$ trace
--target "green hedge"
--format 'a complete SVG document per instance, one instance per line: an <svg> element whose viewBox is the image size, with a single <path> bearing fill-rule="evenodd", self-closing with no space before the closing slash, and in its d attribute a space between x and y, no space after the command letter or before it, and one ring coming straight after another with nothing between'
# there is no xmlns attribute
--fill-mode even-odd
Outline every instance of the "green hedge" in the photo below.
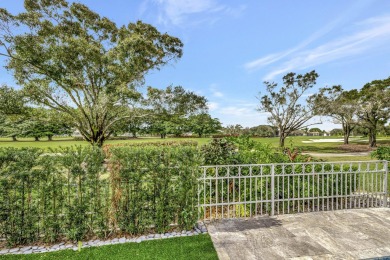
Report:
<svg viewBox="0 0 390 260"><path fill-rule="evenodd" d="M48 242L53 242L65 237L71 240L79 240L96 231L105 230L106 216L104 215L107 207L109 205L105 195L108 191L106 182L101 181L101 175L104 171L102 163L104 159L102 152L98 149L77 147L72 149L68 148L54 151L50 154L43 154L41 150L33 148L14 149L10 148L0 148L0 155L0 236L6 237L8 244L23 244L41 240Z"/></svg>
<svg viewBox="0 0 390 260"><path fill-rule="evenodd" d="M169 229L171 223L176 223L183 228L191 228L196 220L196 182L200 161L199 154L195 146L176 145L175 147L163 146L155 147L118 147L110 149L113 155L108 163L101 149L90 147L75 147L53 150L46 155L40 149L30 148L17 149L9 148L0 148L0 237L4 237L10 245L31 243L36 241L51 242L62 240L81 240L96 236L103 237L127 233L138 234L154 228L156 231L163 232ZM111 167L111 176L107 171L107 167Z"/></svg>
<svg viewBox="0 0 390 260"><path fill-rule="evenodd" d="M114 216L120 229L126 232L133 233L143 232L151 225L155 225L155 229L160 232L164 232L169 229L170 223L178 223L181 228L191 228L197 219L197 179L199 176L199 166L201 163L201 157L196 147L192 146L160 146L158 147L145 145L141 147L137 146L133 147L117 147L111 149L111 177L113 196Z"/></svg>

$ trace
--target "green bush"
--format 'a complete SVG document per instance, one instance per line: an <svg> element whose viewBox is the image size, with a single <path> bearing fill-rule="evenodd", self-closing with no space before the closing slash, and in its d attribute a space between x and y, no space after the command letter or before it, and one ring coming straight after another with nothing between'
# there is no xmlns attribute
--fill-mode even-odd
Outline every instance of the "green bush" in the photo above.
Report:
<svg viewBox="0 0 390 260"><path fill-rule="evenodd" d="M372 151L371 156L379 160L383 160L390 161L390 146L379 146L376 151L373 152Z"/></svg>
<svg viewBox="0 0 390 260"><path fill-rule="evenodd" d="M236 164L240 163L237 156L238 147L233 144L232 142L224 138L220 139L211 139L211 142L201 147L201 151L204 158L204 165L223 165Z"/></svg>
<svg viewBox="0 0 390 260"><path fill-rule="evenodd" d="M197 182L201 157L195 145L182 145L175 143L174 145L124 146L110 149L110 161L106 166L103 150L93 147L75 147L52 150L45 155L41 150L33 148L14 149L10 148L0 148L0 237L5 238L10 245L24 244L36 241L53 242L64 239L78 241L94 236L105 237L111 234L116 235L123 233L139 234L154 229L160 232L164 232L170 229L172 224L176 223L182 228L188 229L193 227L197 219ZM112 173L106 172L109 166Z"/></svg>
<svg viewBox="0 0 390 260"><path fill-rule="evenodd" d="M197 179L199 175L199 167L201 163L201 157L197 148L193 146L145 146L115 147L111 149L111 173L114 207L114 216L120 229L126 232L133 233L142 232L154 224L156 231L163 232L170 230L170 223L178 223L181 228L190 229L197 220Z"/></svg>
<svg viewBox="0 0 390 260"><path fill-rule="evenodd" d="M209 143L201 147L202 153L204 157L204 165L224 165L247 164L283 163L292 162L307 162L310 157L300 154L299 151L294 159L291 159L286 152L276 150L269 145L260 143L253 140L248 136L241 136L237 137L231 136L227 138L214 139Z"/></svg>
<svg viewBox="0 0 390 260"><path fill-rule="evenodd" d="M8 244L23 244L43 239L47 242L54 242L65 236L71 240L80 240L90 234L102 228L102 220L108 219L102 210L107 206L106 199L102 192L108 185L100 177L104 171L103 164L104 157L100 149L90 147L76 147L55 150L48 154L43 154L42 150L31 148L16 149L0 148L0 215L0 236L6 237Z"/></svg>

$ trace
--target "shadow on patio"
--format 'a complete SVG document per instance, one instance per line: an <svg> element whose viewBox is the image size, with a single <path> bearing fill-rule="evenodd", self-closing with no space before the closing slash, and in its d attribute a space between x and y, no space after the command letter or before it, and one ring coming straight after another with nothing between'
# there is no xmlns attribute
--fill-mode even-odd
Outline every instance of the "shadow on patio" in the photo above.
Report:
<svg viewBox="0 0 390 260"><path fill-rule="evenodd" d="M264 216L248 219L231 219L216 221L207 226L220 259L330 259L363 259L390 256L390 208L372 208L370 209L356 209L309 213L280 215L273 217Z"/></svg>

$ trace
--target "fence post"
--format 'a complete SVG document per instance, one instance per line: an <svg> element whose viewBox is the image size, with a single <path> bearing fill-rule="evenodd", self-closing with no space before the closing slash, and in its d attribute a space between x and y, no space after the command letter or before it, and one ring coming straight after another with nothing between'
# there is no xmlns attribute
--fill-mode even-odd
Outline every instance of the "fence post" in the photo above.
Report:
<svg viewBox="0 0 390 260"><path fill-rule="evenodd" d="M275 190L274 192L275 186L275 164L272 164L271 171L271 216L274 216L275 208Z"/></svg>
<svg viewBox="0 0 390 260"><path fill-rule="evenodd" d="M388 207L388 173L389 175L388 166L388 161L385 160L384 163L384 176L383 180L384 202L384 207Z"/></svg>

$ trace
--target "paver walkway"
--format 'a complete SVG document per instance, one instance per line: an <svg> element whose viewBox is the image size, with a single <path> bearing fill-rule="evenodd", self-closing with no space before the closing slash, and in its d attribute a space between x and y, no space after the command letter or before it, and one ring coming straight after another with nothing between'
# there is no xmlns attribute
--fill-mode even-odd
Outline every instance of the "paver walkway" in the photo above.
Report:
<svg viewBox="0 0 390 260"><path fill-rule="evenodd" d="M372 209L363 209L343 210L328 212L321 212L281 215L273 217L262 216L246 220L242 219L223 220L215 221L207 226L220 259L265 259L269 260L276 259L363 259L390 256L390 208L374 208Z"/></svg>

